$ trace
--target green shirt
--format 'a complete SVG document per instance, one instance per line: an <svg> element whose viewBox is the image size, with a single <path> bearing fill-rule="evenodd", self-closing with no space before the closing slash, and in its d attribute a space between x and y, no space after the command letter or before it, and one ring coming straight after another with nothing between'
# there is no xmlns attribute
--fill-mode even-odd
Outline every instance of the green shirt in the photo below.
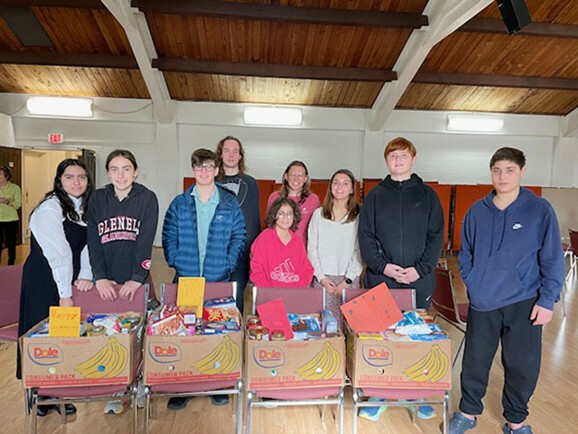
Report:
<svg viewBox="0 0 578 434"><path fill-rule="evenodd" d="M211 196L207 202L202 202L200 199L197 187L195 186L192 191L192 195L194 198L197 217L198 251L199 249L199 263L201 272L201 276L203 274L209 231L210 224L212 220L219 202L219 195L218 188L215 186Z"/></svg>
<svg viewBox="0 0 578 434"><path fill-rule="evenodd" d="M4 188L0 187L0 197L7 199L10 201L8 204L0 204L0 222L5 222L16 221L19 219L18 216L17 211L21 206L21 191L19 186L10 182L8 182Z"/></svg>

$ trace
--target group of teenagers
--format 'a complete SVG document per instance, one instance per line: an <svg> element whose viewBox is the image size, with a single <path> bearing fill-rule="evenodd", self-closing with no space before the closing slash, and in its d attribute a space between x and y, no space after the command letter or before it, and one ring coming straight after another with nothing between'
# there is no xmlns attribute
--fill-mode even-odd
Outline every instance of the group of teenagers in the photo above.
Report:
<svg viewBox="0 0 578 434"><path fill-rule="evenodd" d="M265 230L261 231L258 182L246 173L245 151L239 139L227 136L218 143L216 150L198 149L192 153L191 164L195 183L170 203L162 226L162 243L167 264L175 270L175 282L179 277L204 276L208 282L233 281L237 283L237 305L243 311L244 290L249 280L257 287L324 287L327 292L327 305L342 324L341 293L345 288L373 287L383 282L390 288L414 288L417 308L429 309L435 284L434 271L442 251L444 236L444 215L437 193L412 172L418 154L412 142L399 136L385 146L384 156L389 175L367 194L361 207L356 199L354 174L344 168L333 173L323 203L311 190L307 166L301 161L292 161L283 173L281 189L268 197ZM565 267L556 215L548 202L520 186L525 169L525 155L515 148L501 148L491 157L490 170L494 191L471 207L463 223L459 269L467 288L470 306L461 379L462 397L459 410L450 421L450 433L458 434L476 426L476 416L481 415L491 364L500 340L505 373L504 400L505 433L528 433L532 430L523 423L528 414L528 402L536 385L540 366L542 325L549 322L564 281ZM158 202L154 193L135 181L139 172L136 160L131 152L117 149L108 155L105 168L111 183L96 191L84 164L76 159L64 159L57 168L53 187L30 216L31 250L24 266L20 308L19 336L48 316L49 306L73 306L72 290L96 290L103 299L130 298L149 278L152 248L158 221ZM170 398L168 408L185 408L188 398ZM431 407L421 405L417 414L426 419L436 415ZM211 396L214 405L226 404L227 395ZM39 407L39 415L45 415L52 407ZM66 405L67 414L77 412L73 405ZM19 359L16 377L21 378Z"/></svg>

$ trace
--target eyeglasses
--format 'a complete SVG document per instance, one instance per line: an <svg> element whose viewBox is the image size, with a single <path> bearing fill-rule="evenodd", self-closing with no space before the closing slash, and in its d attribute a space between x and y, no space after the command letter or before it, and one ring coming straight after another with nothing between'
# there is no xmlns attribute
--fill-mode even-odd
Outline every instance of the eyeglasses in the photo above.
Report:
<svg viewBox="0 0 578 434"><path fill-rule="evenodd" d="M214 171L216 167L215 165L193 165L193 169L196 171L202 172L200 171L210 172Z"/></svg>
<svg viewBox="0 0 578 434"><path fill-rule="evenodd" d="M295 215L291 212L286 212L288 213L283 212L279 212L276 214L276 218L280 219L281 218L293 218L294 216Z"/></svg>

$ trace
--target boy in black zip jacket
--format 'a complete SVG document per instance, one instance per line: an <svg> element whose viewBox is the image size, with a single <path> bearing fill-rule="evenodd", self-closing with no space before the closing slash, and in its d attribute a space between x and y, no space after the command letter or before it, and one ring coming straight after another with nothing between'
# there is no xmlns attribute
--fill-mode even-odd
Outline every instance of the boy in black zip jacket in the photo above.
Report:
<svg viewBox="0 0 578 434"><path fill-rule="evenodd" d="M416 150L412 142L404 138L397 138L388 143L384 153L385 161L390 173L381 183L370 191L364 201L361 209L359 221L359 242L362 258L367 267L364 280L365 287L371 288L383 282L390 288L412 288L416 290L416 302L418 308L429 309L435 284L434 271L442 250L444 221L443 212L439 199L435 191L425 184L419 176L410 173L416 159Z"/></svg>
<svg viewBox="0 0 578 434"><path fill-rule="evenodd" d="M361 208L359 219L359 245L363 261L367 266L364 278L364 286L369 289L385 281L389 288L413 288L416 292L416 304L418 308L429 309L435 284L435 276L434 271L442 250L444 221L442 208L437 194L416 175L410 172L416 161L416 149L412 142L404 138L396 138L388 143L384 152L385 161L390 173L385 179L368 193ZM419 418L428 419L436 416L432 406L419 406L417 414ZM360 416L375 420L382 408L372 415L371 407L360 412Z"/></svg>

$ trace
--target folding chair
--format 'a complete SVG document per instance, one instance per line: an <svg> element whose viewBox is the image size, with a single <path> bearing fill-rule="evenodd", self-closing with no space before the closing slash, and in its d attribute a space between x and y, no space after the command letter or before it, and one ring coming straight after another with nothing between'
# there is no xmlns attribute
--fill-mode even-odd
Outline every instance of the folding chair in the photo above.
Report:
<svg viewBox="0 0 578 434"><path fill-rule="evenodd" d="M432 298L432 305L436 311L434 317L434 321L438 315L451 325L463 333L463 335L453 361L452 368L453 368L463 347L465 336L465 329L469 303L458 303L456 299L453 283L453 274L448 270L437 268L435 270L435 280L436 284Z"/></svg>
<svg viewBox="0 0 578 434"><path fill-rule="evenodd" d="M576 271L578 258L577 256L578 252L578 232L571 229L569 229L569 243L563 243L564 253L564 258L569 255L570 261L570 267L568 272L566 276L566 280Z"/></svg>
<svg viewBox="0 0 578 434"><path fill-rule="evenodd" d="M151 400L162 397L190 397L197 396L230 395L237 398L237 412L236 433L241 434L242 430L242 402L243 382L241 378L236 380L217 380L200 382L184 383L173 383L145 386L145 433L148 432L149 419L156 419L156 409ZM204 296L205 300L227 296L232 296L236 298L236 282L206 282ZM177 284L161 284L160 289L160 302L163 304L176 303L177 297Z"/></svg>
<svg viewBox="0 0 578 434"><path fill-rule="evenodd" d="M366 407L397 406L407 407L408 403L403 400L414 400L413 406L412 419L415 423L417 407L420 405L432 404L431 405L441 404L443 407L443 425L446 427L449 398L449 393L444 390L425 390L417 389L413 390L403 389L373 388L363 388L353 387L353 433L357 434L357 416L359 409ZM401 311L416 309L416 298L414 289L391 289L390 292ZM346 289L343 293L343 302L345 303L363 294L367 290L359 289ZM376 402L371 402L363 399L373 397L382 399L384 401Z"/></svg>
<svg viewBox="0 0 578 434"><path fill-rule="evenodd" d="M2 282L2 302L0 305L0 341L16 343L18 340L18 331L19 309L20 295L23 264L0 267L0 282Z"/></svg>
<svg viewBox="0 0 578 434"><path fill-rule="evenodd" d="M137 433L137 411L136 398L138 379L136 373L130 385L113 385L70 387L53 387L25 388L25 398L32 417L31 432L36 434L37 426L37 418L36 411L38 405L59 405L62 423L66 423L66 415L64 405L70 403L130 399L133 413L132 424L132 432ZM82 313L108 313L137 312L144 316L148 295L148 285L144 284L137 290L132 301L118 299L114 301L103 300L96 289L86 292L82 292L74 289L73 294L74 305L81 307ZM115 289L120 289L120 284ZM140 363L137 372L140 370Z"/></svg>
<svg viewBox="0 0 578 434"><path fill-rule="evenodd" d="M246 434L250 434L251 424L251 408L271 408L283 406L328 405L337 405L339 413L339 433L343 434L343 418L344 386L330 387L284 390L247 391L246 398ZM279 298L283 299L287 312L298 314L305 314L322 311L325 306L325 289L315 288L262 288L252 287L252 313L255 314L257 305ZM257 398L267 398L275 402L255 400Z"/></svg>

